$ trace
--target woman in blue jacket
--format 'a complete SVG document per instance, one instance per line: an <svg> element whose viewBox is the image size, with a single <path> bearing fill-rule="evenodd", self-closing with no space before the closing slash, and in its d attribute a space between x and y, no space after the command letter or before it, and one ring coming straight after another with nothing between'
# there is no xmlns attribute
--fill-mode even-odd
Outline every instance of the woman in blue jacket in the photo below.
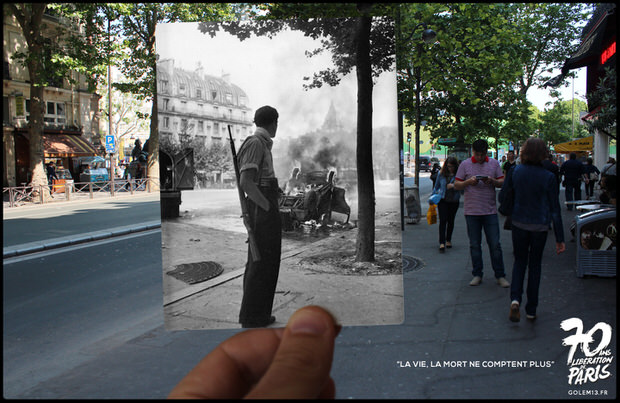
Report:
<svg viewBox="0 0 620 403"><path fill-rule="evenodd" d="M525 307L526 317L530 320L535 320L536 314L541 274L541 262L550 223L553 223L557 254L565 251L564 235L558 193L558 185L555 176L543 167L542 162L546 157L547 149L544 141L538 138L531 137L522 146L520 155L521 164L514 167L512 175L508 175L503 185L505 187L512 187L514 191L514 205L512 213L512 238L514 257L511 286L511 302L509 319L517 323L520 319L520 307L526 270L529 270L526 293L528 298Z"/></svg>
<svg viewBox="0 0 620 403"><path fill-rule="evenodd" d="M454 157L448 157L438 174L436 179L431 198L432 203L437 205L438 209L439 227L439 251L443 253L446 247L452 248L451 239L454 228L455 217L459 206L459 202L461 191L454 189L454 181L458 166L458 160Z"/></svg>

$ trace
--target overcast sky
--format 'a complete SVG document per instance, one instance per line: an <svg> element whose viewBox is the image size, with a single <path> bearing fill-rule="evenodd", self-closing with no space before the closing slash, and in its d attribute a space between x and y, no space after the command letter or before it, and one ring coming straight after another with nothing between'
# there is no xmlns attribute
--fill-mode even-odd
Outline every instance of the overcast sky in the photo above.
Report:
<svg viewBox="0 0 620 403"><path fill-rule="evenodd" d="M326 54L309 58L303 53L320 47L320 43L304 36L298 31L284 31L275 38L255 37L241 41L233 36L221 31L213 38L198 31L196 23L177 23L167 24L159 23L156 32L156 49L161 59L172 58L176 66L188 70L194 70L200 62L206 74L220 76L224 73L230 74L230 80L247 93L250 107L254 110L264 105L271 105L280 112L278 134L295 137L316 129L322 125L332 100L340 119L351 128L355 126L357 97L355 70L346 76L337 87L324 86L319 89L303 90L303 76L312 77L314 73L332 65L330 55ZM373 126L384 126L397 127L396 75L393 71L380 76L373 90Z"/></svg>

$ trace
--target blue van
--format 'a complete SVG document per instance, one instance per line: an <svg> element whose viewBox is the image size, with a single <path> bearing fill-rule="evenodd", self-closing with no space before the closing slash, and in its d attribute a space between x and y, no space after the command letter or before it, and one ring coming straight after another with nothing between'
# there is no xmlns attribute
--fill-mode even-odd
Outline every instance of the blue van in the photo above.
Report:
<svg viewBox="0 0 620 403"><path fill-rule="evenodd" d="M109 173L106 167L106 162L104 158L99 156L92 156L90 157L80 157L74 160L74 165L76 166L79 177L79 182L95 182L100 183L109 181Z"/></svg>

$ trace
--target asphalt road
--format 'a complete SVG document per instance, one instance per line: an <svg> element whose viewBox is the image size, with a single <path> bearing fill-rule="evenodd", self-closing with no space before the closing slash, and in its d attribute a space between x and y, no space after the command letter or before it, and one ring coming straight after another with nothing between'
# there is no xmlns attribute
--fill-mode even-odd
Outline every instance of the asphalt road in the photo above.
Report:
<svg viewBox="0 0 620 403"><path fill-rule="evenodd" d="M107 229L114 227L141 223L156 220L160 218L159 193L152 193L148 195L136 195L129 197L122 197L99 199L84 201L51 203L43 206L9 208L3 209L3 246L5 247L37 241L44 239L51 239Z"/></svg>
<svg viewBox="0 0 620 403"><path fill-rule="evenodd" d="M137 234L5 260L3 266L3 323L4 397L17 397L36 385L79 365L158 326L163 320L161 301L161 257L158 248L152 247L161 243L161 233L158 229Z"/></svg>

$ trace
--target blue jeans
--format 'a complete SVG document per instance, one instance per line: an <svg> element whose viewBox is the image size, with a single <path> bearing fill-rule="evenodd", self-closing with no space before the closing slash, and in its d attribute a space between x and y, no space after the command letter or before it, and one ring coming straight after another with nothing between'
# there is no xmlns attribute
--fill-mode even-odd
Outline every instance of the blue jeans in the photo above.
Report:
<svg viewBox="0 0 620 403"><path fill-rule="evenodd" d="M503 258L500 240L500 234L499 221L496 213L491 215L483 215L479 216L469 215L465 215L470 246L470 253L472 261L472 275L482 277L483 275L483 264L481 244L482 240L482 230L484 229L485 236L490 252L492 267L495 273L496 278L505 277Z"/></svg>
<svg viewBox="0 0 620 403"><path fill-rule="evenodd" d="M565 185L565 197L566 201L572 201L581 200L581 182L576 180L566 180ZM573 209L573 204L567 205L567 210L570 211Z"/></svg>
<svg viewBox="0 0 620 403"><path fill-rule="evenodd" d="M512 274L511 291L510 296L512 301L516 300L521 304L526 269L528 273L527 288L526 292L527 298L527 303L525 307L526 314L532 315L536 315L541 274L541 261L548 233L546 232L534 232L521 229L512 225L512 240L515 259Z"/></svg>

